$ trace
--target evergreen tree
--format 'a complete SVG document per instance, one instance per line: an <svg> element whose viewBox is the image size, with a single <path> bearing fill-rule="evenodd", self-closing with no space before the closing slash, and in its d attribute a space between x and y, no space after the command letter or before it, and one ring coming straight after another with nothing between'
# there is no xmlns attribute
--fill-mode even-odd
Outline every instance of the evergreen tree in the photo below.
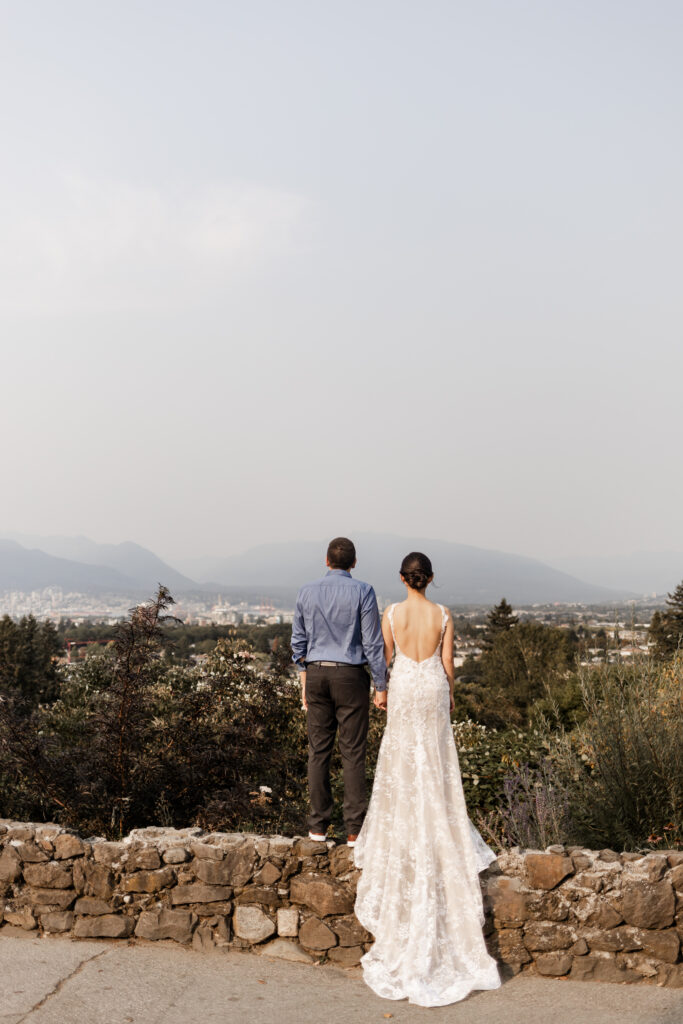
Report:
<svg viewBox="0 0 683 1024"><path fill-rule="evenodd" d="M673 593L668 594L666 603L667 609L662 613L657 611L653 614L649 630L650 639L655 643L654 655L662 661L672 657L683 644L683 582L676 587Z"/></svg>
<svg viewBox="0 0 683 1024"><path fill-rule="evenodd" d="M39 623L32 615L23 617L17 624L6 614L0 621L0 689L19 695L31 705L54 699L56 695L56 669L54 658L62 650L55 626L50 622Z"/></svg>
<svg viewBox="0 0 683 1024"><path fill-rule="evenodd" d="M608 640L607 634L605 629L602 627L595 632L595 646L600 652L603 660L607 660Z"/></svg>
<svg viewBox="0 0 683 1024"><path fill-rule="evenodd" d="M666 603L668 607L666 616L674 630L679 636L683 636L683 581L676 588L672 594L668 594Z"/></svg>
<svg viewBox="0 0 683 1024"><path fill-rule="evenodd" d="M503 596L501 601L491 609L487 615L487 623L486 630L484 634L482 646L489 651L500 634L508 631L518 624L519 620L514 614L512 607Z"/></svg>

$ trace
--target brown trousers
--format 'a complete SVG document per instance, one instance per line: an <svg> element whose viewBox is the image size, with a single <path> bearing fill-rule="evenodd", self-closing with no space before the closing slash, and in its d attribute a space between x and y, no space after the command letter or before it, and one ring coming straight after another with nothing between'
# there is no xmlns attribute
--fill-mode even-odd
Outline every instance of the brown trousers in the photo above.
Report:
<svg viewBox="0 0 683 1024"><path fill-rule="evenodd" d="M370 677L363 666L348 665L328 667L311 664L307 668L306 693L308 708L307 717L309 746L308 775L310 803L309 828L312 832L325 833L333 813L333 800L330 782L330 765L337 729L339 733L339 747L342 761L344 785L344 818L347 835L356 834L360 831L367 808L365 766L369 713Z"/></svg>

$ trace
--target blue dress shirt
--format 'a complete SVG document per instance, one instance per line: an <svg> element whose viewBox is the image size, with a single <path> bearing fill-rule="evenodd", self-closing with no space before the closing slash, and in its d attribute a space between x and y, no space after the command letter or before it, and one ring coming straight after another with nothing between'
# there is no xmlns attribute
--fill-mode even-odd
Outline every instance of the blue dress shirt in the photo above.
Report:
<svg viewBox="0 0 683 1024"><path fill-rule="evenodd" d="M369 664L375 689L380 692L386 689L386 666L380 617L374 590L369 584L352 578L349 572L333 568L322 578L303 586L298 595L293 623L291 643L294 661L301 672L306 661L336 661L355 665Z"/></svg>

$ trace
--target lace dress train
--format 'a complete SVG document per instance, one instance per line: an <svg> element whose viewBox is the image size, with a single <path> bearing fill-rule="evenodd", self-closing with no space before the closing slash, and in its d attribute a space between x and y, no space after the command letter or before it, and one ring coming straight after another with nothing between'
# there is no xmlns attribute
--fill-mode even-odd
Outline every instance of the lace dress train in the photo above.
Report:
<svg viewBox="0 0 683 1024"><path fill-rule="evenodd" d="M478 875L496 858L468 817L449 712L449 685L441 660L441 642L435 654L419 663L407 657L397 648L391 676L386 728L381 745L369 809L354 851L356 865L362 869L355 908L359 921L374 935L375 943L361 961L366 983L381 997L403 999L428 1007L458 1002L475 989L495 989L501 984L496 962L487 951L483 936L483 905ZM442 608L442 641L447 613ZM393 606L388 617L393 631Z"/></svg>

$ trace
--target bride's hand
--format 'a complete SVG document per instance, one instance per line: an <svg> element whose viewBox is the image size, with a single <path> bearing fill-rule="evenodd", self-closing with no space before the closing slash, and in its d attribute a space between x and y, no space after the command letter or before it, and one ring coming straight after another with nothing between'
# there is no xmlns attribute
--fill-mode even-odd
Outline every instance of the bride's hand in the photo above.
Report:
<svg viewBox="0 0 683 1024"><path fill-rule="evenodd" d="M454 696L452 693L450 696L450 713L454 712L455 706Z"/></svg>
<svg viewBox="0 0 683 1024"><path fill-rule="evenodd" d="M375 690L374 698L373 703L378 709L386 711L387 709L387 690L379 691Z"/></svg>

